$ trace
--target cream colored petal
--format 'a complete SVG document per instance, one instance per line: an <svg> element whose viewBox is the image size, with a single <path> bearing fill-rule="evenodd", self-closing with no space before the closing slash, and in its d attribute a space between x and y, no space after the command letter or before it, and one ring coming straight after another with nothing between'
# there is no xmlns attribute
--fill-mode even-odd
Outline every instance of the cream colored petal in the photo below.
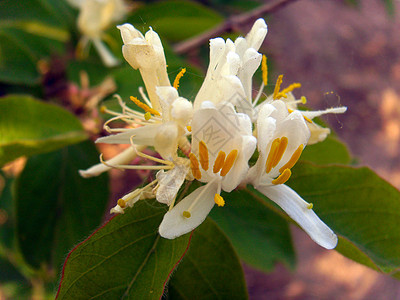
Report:
<svg viewBox="0 0 400 300"><path fill-rule="evenodd" d="M156 177L158 181L159 186L156 193L156 198L158 202L170 205L175 198L177 194L185 179L188 172L188 166L176 166L171 170L165 172L161 170L157 173Z"/></svg>
<svg viewBox="0 0 400 300"><path fill-rule="evenodd" d="M148 124L150 125L145 125L141 127L135 128L121 133L99 138L94 142L98 143L119 144L131 144L131 138L135 144L140 145L154 146L154 140L161 124Z"/></svg>
<svg viewBox="0 0 400 300"><path fill-rule="evenodd" d="M169 239L173 239L191 231L201 224L205 219L215 204L214 199L215 194L218 192L218 182L211 182L197 189L183 199L171 210L165 214L159 228L159 232L162 237ZM183 212L189 209L194 201L197 201L190 211L191 216L187 218L183 216Z"/></svg>
<svg viewBox="0 0 400 300"><path fill-rule="evenodd" d="M268 29L267 25L264 20L264 19L261 18L257 20L256 21L253 26L249 33L247 34L246 38L247 44L248 42L248 47L251 47L258 51L262 44L268 31Z"/></svg>
<svg viewBox="0 0 400 300"><path fill-rule="evenodd" d="M277 185L275 186L260 186L256 188L258 190L281 207L299 226L303 228L308 235L319 245L327 249L332 249L336 247L338 240L334 232L317 216L313 210L309 208L309 204L305 201L294 191L286 185Z"/></svg>

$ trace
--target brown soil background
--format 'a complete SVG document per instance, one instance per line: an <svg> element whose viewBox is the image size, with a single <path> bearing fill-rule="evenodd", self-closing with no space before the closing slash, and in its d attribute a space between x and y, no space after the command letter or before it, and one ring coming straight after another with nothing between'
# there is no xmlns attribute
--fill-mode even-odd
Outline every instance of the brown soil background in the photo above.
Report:
<svg viewBox="0 0 400 300"><path fill-rule="evenodd" d="M296 93L307 96L309 107L320 109L333 106L344 105L348 107L348 112L344 115L331 115L324 119L336 130L340 138L347 143L352 153L358 160L360 164L369 166L399 189L400 187L400 76L400 2L396 0L396 14L390 18L386 12L382 0L361 0L359 8L352 8L340 1L329 0L299 0L285 7L267 18L269 30L263 50L275 62L275 69L284 75L284 86L293 82L301 82L302 88ZM325 250L314 243L299 229L293 228L295 244L298 257L298 268L292 273L279 264L273 273L267 275L245 266L247 282L251 299L400 299L400 282L355 263L335 252Z"/></svg>

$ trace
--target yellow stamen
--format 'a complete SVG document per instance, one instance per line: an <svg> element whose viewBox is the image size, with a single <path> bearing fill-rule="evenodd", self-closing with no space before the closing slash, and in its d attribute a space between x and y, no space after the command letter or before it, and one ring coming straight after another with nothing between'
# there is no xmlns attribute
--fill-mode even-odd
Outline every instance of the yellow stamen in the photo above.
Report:
<svg viewBox="0 0 400 300"><path fill-rule="evenodd" d="M273 180L272 179L272 184L276 185L279 184L283 184L290 178L291 174L291 170L289 169L285 169L281 175L277 178Z"/></svg>
<svg viewBox="0 0 400 300"><path fill-rule="evenodd" d="M302 96L301 99L302 104L306 104L307 102L307 100L305 96Z"/></svg>
<svg viewBox="0 0 400 300"><path fill-rule="evenodd" d="M126 204L125 200L121 199L119 199L117 203L121 208L125 208Z"/></svg>
<svg viewBox="0 0 400 300"><path fill-rule="evenodd" d="M288 138L284 136L283 136L280 141L280 143L275 155L275 156L272 162L272 168L273 168L278 165L278 164L282 157L287 147L288 143Z"/></svg>
<svg viewBox="0 0 400 300"><path fill-rule="evenodd" d="M200 141L199 144L199 157L200 163L202 167L205 171L207 171L209 167L209 161L208 150L206 145L204 141Z"/></svg>
<svg viewBox="0 0 400 300"><path fill-rule="evenodd" d="M144 115L144 117L146 121L150 120L151 116L151 113L150 112L146 112Z"/></svg>
<svg viewBox="0 0 400 300"><path fill-rule="evenodd" d="M291 113L295 110L289 109L288 108L288 112Z"/></svg>
<svg viewBox="0 0 400 300"><path fill-rule="evenodd" d="M217 205L221 207L223 207L225 205L225 201L224 201L223 197L218 194L215 194L214 200Z"/></svg>
<svg viewBox="0 0 400 300"><path fill-rule="evenodd" d="M154 115L160 116L160 113L156 110L150 107L144 103L143 103L135 97L131 96L130 98L136 105L144 110L146 111L144 112L148 112Z"/></svg>
<svg viewBox="0 0 400 300"><path fill-rule="evenodd" d="M269 173L271 170L273 166L273 163L281 142L281 140L279 137L272 142L271 146L266 162L266 173Z"/></svg>
<svg viewBox="0 0 400 300"><path fill-rule="evenodd" d="M201 178L201 173L199 169L199 163L196 157L193 153L190 153L189 155L190 163L190 167L193 175L195 179L200 180Z"/></svg>
<svg viewBox="0 0 400 300"><path fill-rule="evenodd" d="M100 108L100 112L102 113L106 113L107 109L103 104Z"/></svg>
<svg viewBox="0 0 400 300"><path fill-rule="evenodd" d="M313 207L313 203L309 203L307 207L308 209L312 209Z"/></svg>
<svg viewBox="0 0 400 300"><path fill-rule="evenodd" d="M236 159L238 154L238 150L235 149L230 152L226 158L226 159L220 173L221 176L224 176L229 172L233 165Z"/></svg>
<svg viewBox="0 0 400 300"><path fill-rule="evenodd" d="M268 82L268 72L267 57L264 55L263 54L262 61L262 79L265 86L267 86Z"/></svg>
<svg viewBox="0 0 400 300"><path fill-rule="evenodd" d="M180 80L183 76L186 71L186 68L183 68L177 75L174 81L173 86L176 89L180 88L179 87L179 82Z"/></svg>
<svg viewBox="0 0 400 300"><path fill-rule="evenodd" d="M296 163L300 157L302 152L304 148L304 146L302 143L295 151L288 162L283 166L279 169L279 172L281 172L286 169L291 169Z"/></svg>
<svg viewBox="0 0 400 300"><path fill-rule="evenodd" d="M293 91L294 89L302 87L300 83L294 83L290 85L286 88L281 91L277 97L278 99L282 97L285 97L286 99L286 94Z"/></svg>
<svg viewBox="0 0 400 300"><path fill-rule="evenodd" d="M279 93L280 87L282 83L283 77L283 75L279 75L279 76L276 83L273 95L273 101L275 98L276 100Z"/></svg>
<svg viewBox="0 0 400 300"><path fill-rule="evenodd" d="M189 132L193 131L192 130L192 127L190 126L188 126L186 127Z"/></svg>
<svg viewBox="0 0 400 300"><path fill-rule="evenodd" d="M226 155L225 152L221 151L220 151L214 163L213 169L213 173L218 173L222 168L224 164Z"/></svg>
<svg viewBox="0 0 400 300"><path fill-rule="evenodd" d="M188 211L183 211L182 215L184 216L182 217L189 218L191 217L191 213Z"/></svg>
<svg viewBox="0 0 400 300"><path fill-rule="evenodd" d="M309 118L305 116L302 117L307 121L307 122L312 123L312 120Z"/></svg>

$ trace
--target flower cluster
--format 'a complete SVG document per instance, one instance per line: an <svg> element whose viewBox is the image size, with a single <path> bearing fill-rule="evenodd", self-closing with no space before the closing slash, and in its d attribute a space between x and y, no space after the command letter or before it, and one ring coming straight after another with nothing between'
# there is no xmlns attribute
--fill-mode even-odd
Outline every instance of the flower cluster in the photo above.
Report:
<svg viewBox="0 0 400 300"><path fill-rule="evenodd" d="M137 200L148 198L154 198L170 207L158 229L162 237L171 239L191 231L203 222L214 205L225 206L221 191L230 192L249 183L279 206L304 229L315 242L329 250L337 245L337 237L330 228L319 219L312 209L313 205L305 201L294 191L285 184L292 174L291 170L298 160L306 144L324 140L330 130L313 123L312 119L326 113L342 113L346 111L345 107L333 108L321 111L299 111L296 104L306 102L304 97L296 101L292 91L301 85L296 83L281 90L282 76L279 76L273 93L267 96L262 92L267 83L267 58L258 52L268 31L264 19L258 19L248 34L235 40L216 38L210 40L210 63L203 83L193 102L178 95L179 81L186 69L180 71L172 86L168 78L163 47L159 37L151 28L144 36L130 24L119 26L124 44L122 50L125 58L133 68L139 69L146 87L147 96L143 89L139 89L142 101L134 97L130 98L143 112L131 109L119 98L122 112L106 111L115 116L104 125L108 131L115 134L97 139L99 143L130 144L129 148L119 155L80 173L86 177L97 175L111 168L144 169L158 170L154 181L124 196L110 212L123 213L126 207L132 207ZM201 186L175 204L178 192L185 180L202 182ZM257 95L253 98L252 78L260 64L263 72L263 81ZM137 154L152 161L154 165L127 165ZM126 122L129 128L109 128L108 123L117 119ZM140 151L147 146L154 147L159 156L151 156ZM258 155L256 162L249 166L249 161L256 151Z"/></svg>

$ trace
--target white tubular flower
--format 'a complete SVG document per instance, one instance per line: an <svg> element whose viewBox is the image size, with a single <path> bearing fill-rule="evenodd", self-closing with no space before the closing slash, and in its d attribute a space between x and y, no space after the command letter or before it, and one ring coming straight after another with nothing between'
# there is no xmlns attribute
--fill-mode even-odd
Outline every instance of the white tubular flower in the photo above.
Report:
<svg viewBox="0 0 400 300"><path fill-rule="evenodd" d="M194 178L206 184L184 198L165 215L159 229L160 235L166 238L172 239L192 230L202 223L214 205L222 206L226 203L220 194L221 190L230 192L237 187L244 178L248 170L248 161L256 148L256 140L252 135L252 129L251 122L247 115L236 113L232 104L228 103L222 103L216 107L213 103L207 101L202 104L200 109L195 111L192 122L192 152L189 156L192 174Z"/></svg>
<svg viewBox="0 0 400 300"><path fill-rule="evenodd" d="M79 29L83 35L81 42L81 46L86 47L88 42L92 41L105 65L111 67L117 65L119 62L104 44L102 40L102 35L107 28L114 23L121 20L125 17L127 9L123 1L124 0L84 0L80 1L72 0L67 1L72 5L79 8L80 11L77 22Z"/></svg>
<svg viewBox="0 0 400 300"><path fill-rule="evenodd" d="M211 101L215 104L227 101L230 101L233 96L237 96L244 97L244 90L239 78L236 76L240 63L240 57L235 52L235 47L233 42L229 38L226 42L221 38L210 39L210 61L206 76L200 89L194 101L194 108L197 109L201 107L202 102L207 101Z"/></svg>
<svg viewBox="0 0 400 300"><path fill-rule="evenodd" d="M285 105L281 100L277 100L269 104L264 105L259 113L257 124L257 132L259 157L255 165L250 169L249 174L245 182L253 184L255 188L277 204L295 221L305 230L314 241L323 247L329 249L335 248L337 244L337 237L329 227L321 221L317 215L312 211L312 205L306 202L294 191L284 184L291 177L291 168L295 165L308 141L310 136L310 132L301 113L296 111L289 114Z"/></svg>
<svg viewBox="0 0 400 300"><path fill-rule="evenodd" d="M147 90L153 109L160 110L159 98L156 92L156 86L171 86L166 69L166 61L163 47L160 39L157 33L151 29L143 36L141 32L136 29L130 24L124 24L117 27L121 32L121 34L124 44L122 48L123 55L127 62L135 69L139 69Z"/></svg>

